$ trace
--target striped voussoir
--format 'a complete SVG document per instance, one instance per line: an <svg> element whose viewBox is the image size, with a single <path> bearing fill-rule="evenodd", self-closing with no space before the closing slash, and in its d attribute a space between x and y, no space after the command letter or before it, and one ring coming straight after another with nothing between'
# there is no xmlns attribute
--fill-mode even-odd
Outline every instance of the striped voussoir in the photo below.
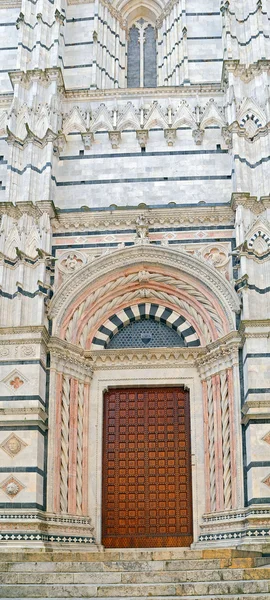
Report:
<svg viewBox="0 0 270 600"><path fill-rule="evenodd" d="M257 231L257 232L253 234L248 243L248 248L252 248L256 239L259 237L260 237L265 240L265 241L268 245L269 249L270 247L270 237L265 233L261 231Z"/></svg>
<svg viewBox="0 0 270 600"><path fill-rule="evenodd" d="M182 336L187 347L200 346L200 340L195 330L185 318L175 311L169 308L157 304L149 303L143 303L123 309L111 316L98 330L92 342L91 350L103 349L107 348L109 342L119 331L133 322L144 318L159 321L174 329L178 334Z"/></svg>

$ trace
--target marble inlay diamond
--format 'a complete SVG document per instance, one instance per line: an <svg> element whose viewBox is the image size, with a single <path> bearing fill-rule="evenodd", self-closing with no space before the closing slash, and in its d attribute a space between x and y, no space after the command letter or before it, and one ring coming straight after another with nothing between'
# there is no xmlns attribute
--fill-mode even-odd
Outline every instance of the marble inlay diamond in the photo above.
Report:
<svg viewBox="0 0 270 600"><path fill-rule="evenodd" d="M4 440L0 446L7 454L13 458L25 447L28 445L16 435L13 433L5 440Z"/></svg>
<svg viewBox="0 0 270 600"><path fill-rule="evenodd" d="M26 383L27 379L18 371L14 370L2 380L8 388L12 393L16 392L20 393L22 386Z"/></svg>
<svg viewBox="0 0 270 600"><path fill-rule="evenodd" d="M262 438L263 440L264 441L270 445L270 432L269 432Z"/></svg>
<svg viewBox="0 0 270 600"><path fill-rule="evenodd" d="M270 487L270 475L268 475L263 481L263 482L266 486Z"/></svg>
<svg viewBox="0 0 270 600"><path fill-rule="evenodd" d="M17 496L25 487L24 485L13 476L9 476L0 486L0 487L11 500Z"/></svg>

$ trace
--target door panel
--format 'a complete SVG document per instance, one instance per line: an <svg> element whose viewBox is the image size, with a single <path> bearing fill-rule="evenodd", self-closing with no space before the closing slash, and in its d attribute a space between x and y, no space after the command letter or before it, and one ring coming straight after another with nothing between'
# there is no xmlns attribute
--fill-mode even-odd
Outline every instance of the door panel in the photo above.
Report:
<svg viewBox="0 0 270 600"><path fill-rule="evenodd" d="M112 389L104 394L103 453L102 543L106 548L145 547L160 547L189 546L192 542L192 501L189 394L181 387L176 388L170 387L154 388L126 388Z"/></svg>

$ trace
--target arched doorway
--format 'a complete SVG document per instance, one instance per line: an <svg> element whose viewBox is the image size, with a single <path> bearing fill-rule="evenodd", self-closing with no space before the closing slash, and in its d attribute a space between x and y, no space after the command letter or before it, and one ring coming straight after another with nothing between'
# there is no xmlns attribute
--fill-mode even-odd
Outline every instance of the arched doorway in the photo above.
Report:
<svg viewBox="0 0 270 600"><path fill-rule="evenodd" d="M237 356L239 341L235 327L235 313L239 306L238 299L231 285L207 263L193 256L166 248L153 247L149 244L136 246L115 252L81 268L65 281L53 299L49 315L53 319L52 354L50 444L50 458L51 462L48 501L49 509L58 514L80 515L91 520L97 545L102 543L102 500L103 406L104 394L113 389L163 389L165 394L170 387L189 390L192 497L192 521L194 540L198 539L204 513L225 512L242 505L242 497L240 425ZM182 342L178 345L127 347L112 342L141 318L158 324L158 320L176 334ZM132 536L129 544L138 545Z"/></svg>

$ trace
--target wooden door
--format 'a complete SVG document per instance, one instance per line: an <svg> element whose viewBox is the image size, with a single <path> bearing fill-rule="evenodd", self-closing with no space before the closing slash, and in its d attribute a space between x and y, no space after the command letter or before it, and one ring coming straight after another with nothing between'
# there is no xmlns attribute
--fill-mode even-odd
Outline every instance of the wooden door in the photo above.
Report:
<svg viewBox="0 0 270 600"><path fill-rule="evenodd" d="M103 457L102 544L108 548L126 548L190 546L192 542L192 504L189 394L181 387L176 388L170 387L154 388L126 388L112 389L104 394Z"/></svg>

